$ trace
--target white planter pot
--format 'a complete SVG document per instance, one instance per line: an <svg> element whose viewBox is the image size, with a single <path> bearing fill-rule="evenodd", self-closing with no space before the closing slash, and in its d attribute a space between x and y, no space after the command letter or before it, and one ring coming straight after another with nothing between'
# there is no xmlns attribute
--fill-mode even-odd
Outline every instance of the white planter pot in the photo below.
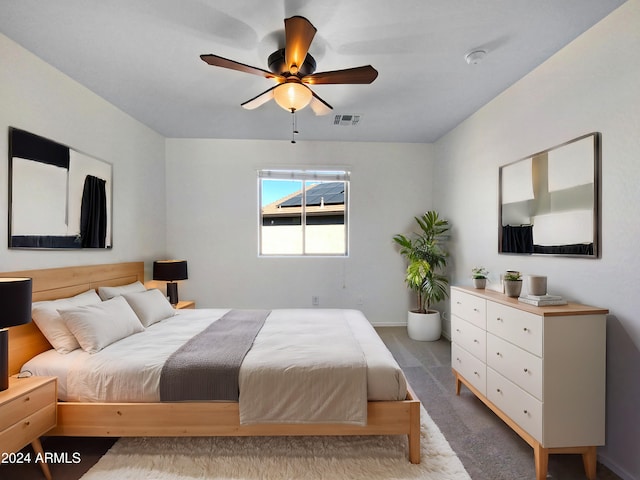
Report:
<svg viewBox="0 0 640 480"><path fill-rule="evenodd" d="M409 337L414 340L425 341L434 341L439 339L441 335L441 321L440 312L434 311L425 314L412 312L408 312L407 327Z"/></svg>
<svg viewBox="0 0 640 480"><path fill-rule="evenodd" d="M505 295L509 297L517 297L521 294L522 284L522 280L504 280Z"/></svg>
<svg viewBox="0 0 640 480"><path fill-rule="evenodd" d="M473 281L474 287L479 289L483 289L486 288L486 284L487 280L486 278L474 278Z"/></svg>

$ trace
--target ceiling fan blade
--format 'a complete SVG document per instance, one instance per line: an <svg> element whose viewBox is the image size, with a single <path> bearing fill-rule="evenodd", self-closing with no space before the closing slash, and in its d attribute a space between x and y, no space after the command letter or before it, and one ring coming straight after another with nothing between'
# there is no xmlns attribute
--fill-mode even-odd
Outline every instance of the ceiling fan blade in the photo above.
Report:
<svg viewBox="0 0 640 480"><path fill-rule="evenodd" d="M212 54L204 54L199 56L203 61L211 65L239 71L251 74L262 76L266 78L275 78L280 81L284 81L284 78L269 71L254 67L222 57Z"/></svg>
<svg viewBox="0 0 640 480"><path fill-rule="evenodd" d="M330 113L333 108L326 102L322 99L314 92L311 92L313 96L310 103L310 107L317 116L321 116Z"/></svg>
<svg viewBox="0 0 640 480"><path fill-rule="evenodd" d="M308 52L309 48L317 30L306 18L299 16L293 16L285 20L285 35L286 39L285 50L285 61L287 69L291 74L295 75L303 64Z"/></svg>
<svg viewBox="0 0 640 480"><path fill-rule="evenodd" d="M251 110L255 109L274 98L274 89L280 85L276 85L263 92L249 100L241 104L242 107L246 109Z"/></svg>
<svg viewBox="0 0 640 480"><path fill-rule="evenodd" d="M378 74L377 70L370 65L364 66L340 70L315 73L302 78L302 83L315 84L370 84L377 78Z"/></svg>

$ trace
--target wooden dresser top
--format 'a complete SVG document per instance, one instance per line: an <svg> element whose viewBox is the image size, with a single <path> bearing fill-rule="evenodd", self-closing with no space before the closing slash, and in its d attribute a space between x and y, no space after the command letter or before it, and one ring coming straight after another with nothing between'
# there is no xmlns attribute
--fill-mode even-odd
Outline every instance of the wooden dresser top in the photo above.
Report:
<svg viewBox="0 0 640 480"><path fill-rule="evenodd" d="M502 293L491 290L464 286L452 286L451 289L461 291L489 300L542 316L556 316L579 315L597 315L608 314L609 310L598 307L584 305L569 302L567 305L553 306L545 306L539 307L520 302L515 297L509 297Z"/></svg>

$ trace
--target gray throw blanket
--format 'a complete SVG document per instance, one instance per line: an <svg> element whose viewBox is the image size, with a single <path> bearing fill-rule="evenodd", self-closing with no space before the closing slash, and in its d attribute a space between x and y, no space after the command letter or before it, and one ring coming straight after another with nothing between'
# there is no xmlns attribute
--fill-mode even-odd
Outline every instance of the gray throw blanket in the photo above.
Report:
<svg viewBox="0 0 640 480"><path fill-rule="evenodd" d="M265 310L231 310L177 350L168 358L163 367L160 379L160 393L161 401L188 401L211 400L239 401L239 367L270 312Z"/></svg>

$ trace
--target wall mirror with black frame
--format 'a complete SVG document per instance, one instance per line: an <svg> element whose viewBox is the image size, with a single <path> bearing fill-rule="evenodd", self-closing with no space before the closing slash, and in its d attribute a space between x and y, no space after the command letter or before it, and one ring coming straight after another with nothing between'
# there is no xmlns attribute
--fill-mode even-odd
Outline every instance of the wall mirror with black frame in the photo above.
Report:
<svg viewBox="0 0 640 480"><path fill-rule="evenodd" d="M112 248L112 165L108 163L53 141L26 131L9 127L9 214L8 247L14 249L57 249Z"/></svg>
<svg viewBox="0 0 640 480"><path fill-rule="evenodd" d="M601 139L599 133L591 133L500 167L499 172L499 253L555 255L592 258L598 258L600 254L600 177Z"/></svg>

